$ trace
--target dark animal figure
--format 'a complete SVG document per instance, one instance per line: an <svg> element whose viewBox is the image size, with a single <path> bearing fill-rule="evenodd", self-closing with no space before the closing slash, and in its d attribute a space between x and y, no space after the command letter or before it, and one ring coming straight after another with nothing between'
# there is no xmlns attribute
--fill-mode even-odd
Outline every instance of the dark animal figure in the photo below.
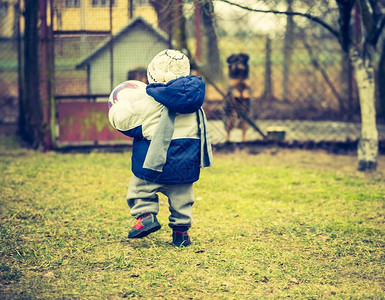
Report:
<svg viewBox="0 0 385 300"><path fill-rule="evenodd" d="M249 68L248 64L249 56L243 53L233 54L227 58L229 79L229 86L224 109L224 121L227 134L227 142L229 142L231 129L240 128L242 131L242 142L246 142L246 132L248 128L248 123L244 117L249 115L250 107L250 87L248 78L249 74Z"/></svg>

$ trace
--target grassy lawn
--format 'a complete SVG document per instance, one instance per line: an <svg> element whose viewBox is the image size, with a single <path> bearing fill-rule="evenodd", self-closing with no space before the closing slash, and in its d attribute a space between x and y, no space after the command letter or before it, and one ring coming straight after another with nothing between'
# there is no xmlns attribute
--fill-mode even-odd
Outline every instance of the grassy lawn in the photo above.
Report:
<svg viewBox="0 0 385 300"><path fill-rule="evenodd" d="M0 143L0 227L1 233L0 256L0 294L2 299L117 299L121 298L212 299L246 299L291 297L312 299L329 298L363 298L385 299L385 157L380 157L378 172L368 174L356 172L356 157L330 155L320 151L280 150L275 154L267 151L254 156L244 151L228 154L216 153L214 166L202 171L201 180L194 185L197 199L194 207L194 225L190 231L193 245L182 250L171 245L171 232L167 225L168 214L167 199L162 196L159 220L163 226L161 230L143 239L129 241L125 238L134 221L125 203L125 195L131 175L130 166L130 153L102 153L95 151L89 154L38 153L18 148L11 139L2 139Z"/></svg>

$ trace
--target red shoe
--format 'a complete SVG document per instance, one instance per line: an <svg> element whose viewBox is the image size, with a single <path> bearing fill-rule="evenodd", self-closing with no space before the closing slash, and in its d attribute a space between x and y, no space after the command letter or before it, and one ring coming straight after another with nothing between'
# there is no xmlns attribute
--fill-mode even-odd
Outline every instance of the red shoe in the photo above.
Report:
<svg viewBox="0 0 385 300"><path fill-rule="evenodd" d="M161 227L155 215L151 213L143 215L142 216L138 218L136 223L129 232L128 237L129 238L142 238L160 229Z"/></svg>

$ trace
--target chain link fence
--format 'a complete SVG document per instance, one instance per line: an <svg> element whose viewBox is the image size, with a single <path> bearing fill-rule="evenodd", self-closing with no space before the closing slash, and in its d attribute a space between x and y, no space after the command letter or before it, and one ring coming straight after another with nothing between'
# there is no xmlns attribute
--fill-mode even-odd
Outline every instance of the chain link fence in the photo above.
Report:
<svg viewBox="0 0 385 300"><path fill-rule="evenodd" d="M18 29L20 22L17 1L0 1L0 107L0 134L15 134L17 129L18 111L19 81L18 72L20 68L18 57L22 50L22 40L18 34Z"/></svg>
<svg viewBox="0 0 385 300"><path fill-rule="evenodd" d="M145 80L145 70L152 57L162 49L170 47L184 48L196 67L192 72L205 78L207 83L205 110L209 118L213 144L219 144L227 141L223 121L225 97L231 84L228 69L227 58L234 54L243 53L248 55L248 82L251 95L250 118L266 135L270 132L276 130L285 132L285 141L289 143L330 141L341 142L358 140L360 132L360 119L358 97L351 68L336 39L322 27L309 20L299 17L288 17L284 14L260 13L239 9L219 1L199 1L91 0L54 0L48 24L53 29L51 37L54 50L54 92L57 111L57 124L61 122L61 103L84 102L104 102L114 86L127 79ZM23 37L24 30L23 1L0 0L0 102L1 108L0 123L3 134L15 134L17 126L18 107L23 69ZM321 16L327 22L337 25L335 7L329 7L322 1L286 1L260 1L259 9L282 11L294 10ZM262 141L262 137L251 125L247 132L247 141ZM230 139L235 142L241 142L241 130L233 129ZM379 123L380 140L385 141L385 127ZM89 121L99 122L96 118Z"/></svg>

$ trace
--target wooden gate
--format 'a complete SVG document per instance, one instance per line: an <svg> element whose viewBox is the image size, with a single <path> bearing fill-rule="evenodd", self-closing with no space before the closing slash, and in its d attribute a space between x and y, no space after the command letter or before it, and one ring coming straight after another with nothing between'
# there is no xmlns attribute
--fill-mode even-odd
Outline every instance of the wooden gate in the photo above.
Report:
<svg viewBox="0 0 385 300"><path fill-rule="evenodd" d="M119 132L110 125L108 118L108 113L107 100L110 95L82 95L78 96L56 96L57 119L56 124L56 145L58 148L66 146L101 145L128 145L132 144L132 139Z"/></svg>

